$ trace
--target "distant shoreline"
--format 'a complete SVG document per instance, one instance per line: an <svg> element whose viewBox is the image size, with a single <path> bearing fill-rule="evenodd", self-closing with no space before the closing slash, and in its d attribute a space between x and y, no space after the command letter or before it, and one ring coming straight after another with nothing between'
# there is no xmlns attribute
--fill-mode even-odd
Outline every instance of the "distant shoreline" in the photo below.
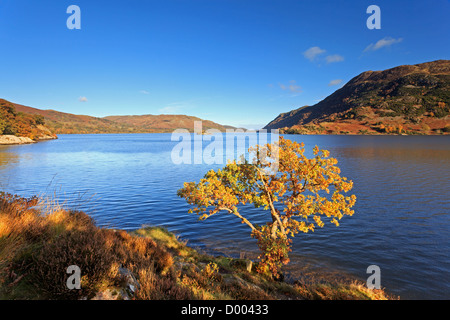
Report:
<svg viewBox="0 0 450 320"><path fill-rule="evenodd" d="M25 145L32 144L44 141L55 140L59 137L53 137L49 136L40 138L35 140L27 137L20 137L12 135L0 135L0 146ZM445 133L437 134L372 134L359 134L355 133L341 134L329 134L311 133L307 134L293 133L278 133L281 135L295 135L312 136L316 135L321 136L420 136L447 136L450 135ZM140 132L130 133L118 132L116 133L60 133L59 135L119 135L125 134L129 135L136 134L170 134L170 132ZM262 130L256 130L257 134ZM195 132L190 132L188 133L192 134Z"/></svg>
<svg viewBox="0 0 450 320"><path fill-rule="evenodd" d="M279 132L280 135L296 135L311 136L315 135L322 136L445 136L450 135L449 133L418 134L420 133L413 134L401 133L402 134L394 133L370 133L366 134L358 133L302 133L287 133ZM132 132L134 133L128 132L108 132L100 133L58 133L58 135L100 135L102 134L106 135L121 134L170 134L173 132ZM257 133L261 133L262 130L253 130ZM196 132L189 132L190 134L194 134ZM271 133L269 129L267 133ZM246 132L241 133L246 135ZM225 131L220 133L226 133ZM204 133L199 135L205 135Z"/></svg>

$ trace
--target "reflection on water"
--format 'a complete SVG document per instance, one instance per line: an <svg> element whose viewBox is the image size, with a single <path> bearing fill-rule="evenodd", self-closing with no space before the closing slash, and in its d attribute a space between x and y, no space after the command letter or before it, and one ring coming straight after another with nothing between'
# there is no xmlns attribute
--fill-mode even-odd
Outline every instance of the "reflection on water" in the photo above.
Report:
<svg viewBox="0 0 450 320"><path fill-rule="evenodd" d="M407 149L391 148L381 149L374 147L362 147L357 149L351 148L342 148L340 151L342 154L348 157L356 157L362 159L372 159L374 158L387 161L392 161L394 160L398 162L410 161L417 162L419 159L421 162L429 160L433 162L440 161L448 161L448 150L436 150L422 149L418 150L414 149Z"/></svg>
<svg viewBox="0 0 450 320"><path fill-rule="evenodd" d="M365 281L367 266L375 264L381 267L382 287L405 298L450 299L450 264L449 245L450 217L449 182L450 136L302 136L286 135L289 139L304 142L309 156L315 145L330 151L332 156L337 158L343 175L354 181L353 193L357 196L354 217L344 217L339 228L329 225L308 234L299 234L294 242L291 263L287 269L292 278L315 269L337 271ZM170 141L170 134L125 134L121 135L61 135L60 139L31 145L0 147L0 186L6 191L25 195L44 194L51 197L55 195L59 201L67 206L85 210L94 217L99 225L129 229L138 228L144 224L165 226L189 241L190 245L218 254L238 256L243 252L250 257L256 257L257 248L248 228L225 214L218 214L200 223L194 215L187 214L188 205L175 194L185 181L198 181L210 168L217 169L223 165L173 165L170 154L176 142ZM244 209L246 214L259 223L266 221L261 211L249 207Z"/></svg>
<svg viewBox="0 0 450 320"><path fill-rule="evenodd" d="M19 157L17 154L8 152L8 146L0 146L0 167L5 165L9 165L10 166L16 163L18 163Z"/></svg>

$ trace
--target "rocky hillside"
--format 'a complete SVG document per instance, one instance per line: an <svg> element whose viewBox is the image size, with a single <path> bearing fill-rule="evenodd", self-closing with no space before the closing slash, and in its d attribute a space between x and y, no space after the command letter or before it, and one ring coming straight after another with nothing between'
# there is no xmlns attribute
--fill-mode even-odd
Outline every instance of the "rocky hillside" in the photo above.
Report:
<svg viewBox="0 0 450 320"><path fill-rule="evenodd" d="M43 116L35 114L31 114L18 111L13 104L0 98L0 144L15 144L30 143L41 140L53 139L57 137L46 124Z"/></svg>
<svg viewBox="0 0 450 320"><path fill-rule="evenodd" d="M50 110L43 110L16 104L14 104L17 110L31 114L40 115L45 119L46 123L55 133L60 134L110 133L144 133L171 132L176 129L183 128L193 131L194 125L194 121L202 121L202 126L204 130L212 128L223 131L227 128L231 128L208 120L203 120L196 117L184 115L144 115L122 116L110 116L101 118L84 115L78 115Z"/></svg>
<svg viewBox="0 0 450 320"><path fill-rule="evenodd" d="M280 115L266 126L265 129L280 129L284 133L319 134L383 134L389 133L402 134L448 134L450 130L450 60L440 60L414 65L405 65L382 71L367 71L350 80L346 85L315 105L303 107Z"/></svg>

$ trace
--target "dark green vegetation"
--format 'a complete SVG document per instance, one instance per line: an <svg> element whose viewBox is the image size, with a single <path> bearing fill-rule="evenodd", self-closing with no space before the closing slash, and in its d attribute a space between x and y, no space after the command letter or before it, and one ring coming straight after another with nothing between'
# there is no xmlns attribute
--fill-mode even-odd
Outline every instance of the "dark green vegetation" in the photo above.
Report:
<svg viewBox="0 0 450 320"><path fill-rule="evenodd" d="M437 134L448 133L450 124L450 60L439 60L415 65L405 65L382 71L367 71L350 80L346 85L315 105L303 107L280 115L264 128L269 129L281 129L286 133L329 133L338 134L342 133L365 134L390 133L425 134Z"/></svg>
<svg viewBox="0 0 450 320"><path fill-rule="evenodd" d="M82 212L63 209L54 204L45 203L36 197L27 199L0 192L0 299L177 299L373 299L389 299L388 295L382 290L369 290L361 283L354 281L321 278L317 280L310 278L290 284L282 281L274 281L270 275L255 273L249 260L237 259L221 256L215 257L201 253L191 248L164 228L150 227L130 232L96 227L91 218ZM69 276L66 272L69 265L77 265L81 270L81 289L69 290L66 285Z"/></svg>

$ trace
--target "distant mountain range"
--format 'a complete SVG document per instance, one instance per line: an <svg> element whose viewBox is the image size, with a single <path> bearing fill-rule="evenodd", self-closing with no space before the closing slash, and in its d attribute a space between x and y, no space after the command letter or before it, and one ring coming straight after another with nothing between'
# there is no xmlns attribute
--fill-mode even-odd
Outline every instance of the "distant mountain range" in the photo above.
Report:
<svg viewBox="0 0 450 320"><path fill-rule="evenodd" d="M281 114L268 124L264 129L280 129L280 133L313 134L450 134L450 60L439 60L415 65L404 65L382 71L370 71L364 72L352 79L340 89L313 106L307 106ZM215 129L222 131L236 128L186 115L141 115L96 117L66 113L53 110L43 110L21 105L0 99L0 135L24 136L34 140L47 139L57 134L114 133L145 133L168 132L181 128L193 131L195 121L202 121L202 130Z"/></svg>
<svg viewBox="0 0 450 320"><path fill-rule="evenodd" d="M234 127L223 125L208 120L204 120L197 117L184 115L141 115L119 116L109 116L101 118L85 115L78 115L51 110L43 110L14 103L10 103L5 100L0 100L13 105L16 111L21 113L42 116L46 126L54 133L59 134L77 134L100 133L146 133L171 132L176 129L184 128L192 132L194 128L194 121L202 121L202 130L217 129L221 131Z"/></svg>
<svg viewBox="0 0 450 320"><path fill-rule="evenodd" d="M306 106L281 114L268 124L264 129L279 129L283 133L314 134L448 134L450 130L450 60L439 60L431 62L413 65L404 65L382 71L370 71L364 72L352 79L340 89L313 106Z"/></svg>

